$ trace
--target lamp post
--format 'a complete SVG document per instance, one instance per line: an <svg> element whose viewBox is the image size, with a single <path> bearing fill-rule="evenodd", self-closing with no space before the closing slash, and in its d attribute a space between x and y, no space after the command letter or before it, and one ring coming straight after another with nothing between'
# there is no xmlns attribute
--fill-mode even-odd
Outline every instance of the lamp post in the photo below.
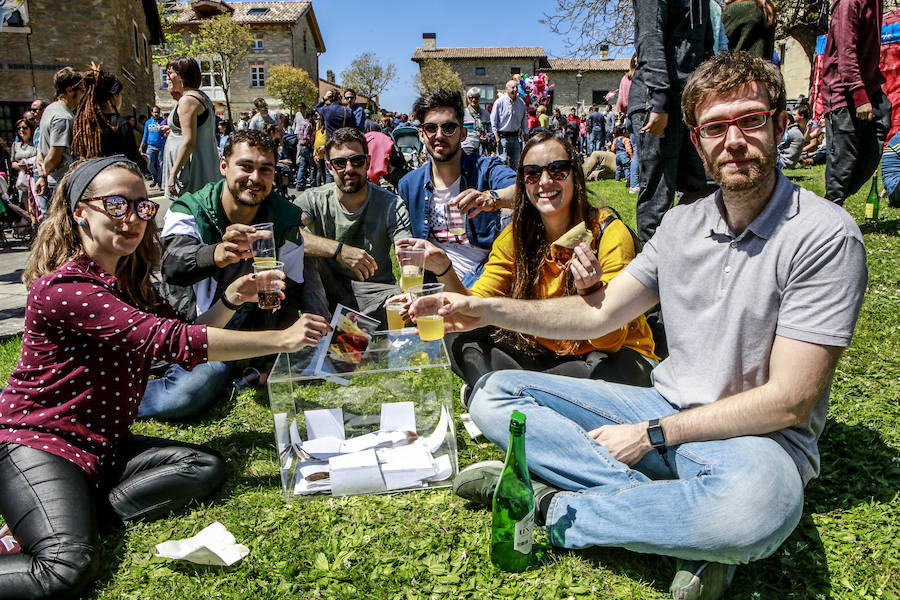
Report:
<svg viewBox="0 0 900 600"><path fill-rule="evenodd" d="M580 90L581 84L583 77L582 71L580 69L575 76L577 85L577 92L576 105L577 109L580 109L581 103L581 97Z"/></svg>

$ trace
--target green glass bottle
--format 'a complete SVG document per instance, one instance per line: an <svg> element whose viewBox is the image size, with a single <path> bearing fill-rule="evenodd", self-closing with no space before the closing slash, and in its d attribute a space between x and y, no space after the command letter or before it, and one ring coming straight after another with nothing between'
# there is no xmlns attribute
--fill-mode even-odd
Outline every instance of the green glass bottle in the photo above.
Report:
<svg viewBox="0 0 900 600"><path fill-rule="evenodd" d="M878 177L877 173L873 178L871 187L865 203L865 220L878 220L880 216L880 198L878 193L877 184Z"/></svg>
<svg viewBox="0 0 900 600"><path fill-rule="evenodd" d="M493 514L491 536L491 561L503 571L514 572L524 571L531 559L534 523L535 503L533 488L526 463L525 446L525 415L515 409L512 414L510 424L510 440L505 465L494 492L492 504Z"/></svg>

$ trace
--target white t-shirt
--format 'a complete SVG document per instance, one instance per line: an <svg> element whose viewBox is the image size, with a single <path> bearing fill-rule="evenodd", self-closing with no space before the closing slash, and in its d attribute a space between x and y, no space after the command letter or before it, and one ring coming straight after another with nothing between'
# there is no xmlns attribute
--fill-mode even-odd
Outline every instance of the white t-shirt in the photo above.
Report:
<svg viewBox="0 0 900 600"><path fill-rule="evenodd" d="M462 279L484 262L489 253L489 250L471 246L465 234L459 235L448 235L450 230L460 228L464 230L465 224L464 218L455 207L448 204L460 193L460 177L449 187L444 189L434 188L430 209L430 220L432 224L428 240L446 252L458 277ZM440 241L454 239L460 241Z"/></svg>

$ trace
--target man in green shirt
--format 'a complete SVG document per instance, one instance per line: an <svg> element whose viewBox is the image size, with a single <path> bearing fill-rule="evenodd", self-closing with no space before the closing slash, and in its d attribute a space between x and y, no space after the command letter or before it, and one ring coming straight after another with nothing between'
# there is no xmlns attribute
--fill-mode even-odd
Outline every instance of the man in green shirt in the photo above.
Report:
<svg viewBox="0 0 900 600"><path fill-rule="evenodd" d="M357 128L338 128L325 145L326 164L335 182L305 191L296 199L303 212L305 255L304 277L314 277L315 272L321 279L331 311L339 303L360 311L384 322L385 318L383 303L390 296L400 292L393 274L390 253L392 244L402 238L412 237L408 212L402 199L367 180L367 172L370 161L366 139Z"/></svg>

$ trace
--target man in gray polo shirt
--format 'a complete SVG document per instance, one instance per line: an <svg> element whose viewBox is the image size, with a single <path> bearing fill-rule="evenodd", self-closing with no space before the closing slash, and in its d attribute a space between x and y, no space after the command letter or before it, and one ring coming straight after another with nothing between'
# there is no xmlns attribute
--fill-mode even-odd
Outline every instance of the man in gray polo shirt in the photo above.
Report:
<svg viewBox="0 0 900 600"><path fill-rule="evenodd" d="M588 296L532 301L447 295L445 323L449 331L491 325L549 338L579 339L607 334L660 302L665 315L670 354L653 372L653 388L643 388L507 370L487 375L473 388L471 416L487 437L505 449L510 412L516 408L527 415L528 466L536 479L536 523L546 524L549 541L559 547L616 546L683 559L670 590L677 599L719 598L732 578L735 565L770 556L795 528L802 513L804 485L820 471L817 441L825 421L831 379L843 347L849 346L868 278L860 229L844 210L791 183L775 168L776 146L786 127L784 86L777 67L744 53L723 53L702 64L689 79L681 104L695 147L721 191L698 202L670 210L642 252L608 286ZM455 492L468 499L489 501L502 464L484 462L465 469L454 482ZM583 243L575 252L585 261L593 257Z"/></svg>

